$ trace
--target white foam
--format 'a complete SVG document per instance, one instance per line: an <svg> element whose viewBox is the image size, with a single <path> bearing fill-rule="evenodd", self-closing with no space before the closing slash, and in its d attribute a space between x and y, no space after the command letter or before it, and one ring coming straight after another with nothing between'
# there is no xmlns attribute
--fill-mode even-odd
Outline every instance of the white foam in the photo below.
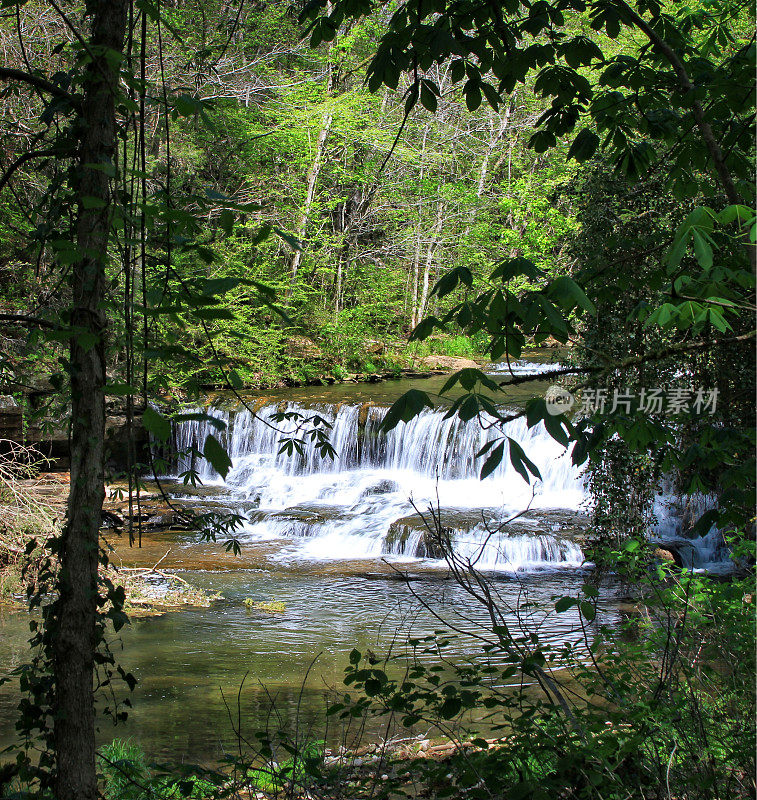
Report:
<svg viewBox="0 0 757 800"><path fill-rule="evenodd" d="M364 410L364 427L359 426L361 407L356 405L310 409L290 403L285 410L307 417L316 412L333 424L328 438L338 453L333 460L322 456L300 421L274 422L278 407L268 406L257 413L212 411L213 415L227 424L227 432L220 434L206 421L187 421L177 426L176 445L179 452L193 446L201 450L207 433L214 433L226 447L233 463L224 483L234 499L257 502L259 510L243 528L241 536L253 540L292 539L280 552L280 558L329 559L374 558L390 551L385 542L391 523L431 505L460 510L497 510L499 514L518 512L529 505L535 509L577 508L584 497L583 480L562 447L540 427L529 429L522 418L507 424L505 433L520 443L543 477L530 486L513 467L506 455L495 471L483 481L478 478L482 463L474 454L500 431L473 420L462 423L456 415L447 419L443 410L428 410L384 435L378 429L387 409L375 407ZM584 559L577 544L536 536L490 539L479 562L482 567L492 569L534 568L547 565L576 566ZM279 452L285 439L300 425L298 436L304 437L302 452L291 455ZM219 475L202 459L195 466L204 483L221 483ZM415 552L411 546L390 555L411 559ZM180 457L177 473L190 469L191 459ZM470 546L470 536L458 542L462 553Z"/></svg>

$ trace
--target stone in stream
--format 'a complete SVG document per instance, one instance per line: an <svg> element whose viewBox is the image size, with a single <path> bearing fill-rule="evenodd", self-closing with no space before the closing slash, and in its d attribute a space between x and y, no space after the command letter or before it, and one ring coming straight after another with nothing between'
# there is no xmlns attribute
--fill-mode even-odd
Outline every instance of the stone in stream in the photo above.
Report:
<svg viewBox="0 0 757 800"><path fill-rule="evenodd" d="M479 366L475 361L465 358L440 355L430 355L425 357L421 360L421 364L431 369L458 370L469 368L478 368Z"/></svg>
<svg viewBox="0 0 757 800"><path fill-rule="evenodd" d="M401 491L400 485L395 481L388 479L382 479L375 484L367 488L363 491L361 496L364 497L380 496Z"/></svg>
<svg viewBox="0 0 757 800"><path fill-rule="evenodd" d="M493 509L487 511L442 509L440 519L442 533L452 538L471 532L475 532L485 537L487 533L486 526L496 534L508 537L548 537L560 540L569 540L580 545L585 539L587 521L581 513L564 510L533 510L527 515L514 520L498 530L511 515L502 514L501 510ZM431 532L421 515L416 513L399 519L392 523L384 543L384 553L439 559L444 556L437 532ZM428 522L433 524L429 514L424 514Z"/></svg>
<svg viewBox="0 0 757 800"><path fill-rule="evenodd" d="M653 557L661 561L674 564L679 567L691 566L695 566L697 562L697 549L695 544L691 541L684 539L675 539L677 540L651 541L656 548L653 553Z"/></svg>

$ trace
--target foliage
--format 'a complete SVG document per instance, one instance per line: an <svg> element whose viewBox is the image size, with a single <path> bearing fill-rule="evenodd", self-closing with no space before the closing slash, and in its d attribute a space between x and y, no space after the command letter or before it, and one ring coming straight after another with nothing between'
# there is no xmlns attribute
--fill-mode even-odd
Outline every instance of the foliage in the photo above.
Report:
<svg viewBox="0 0 757 800"><path fill-rule="evenodd" d="M428 4L407 0L391 15L368 70L369 87L396 87L402 73L408 74L407 109L419 102L431 110L440 87L429 77L430 69L449 64L452 84L459 84L471 112L485 99L494 110L534 73L536 92L553 99L529 142L536 152L544 152L580 127L567 155L584 163L600 152L633 187L619 192L622 198L646 192L642 179L663 169L667 175L652 200L663 215L654 220L658 242L651 246L648 232L637 235L636 250L649 276L631 309L612 308L641 334L635 354L612 358L601 351L583 364L554 374L583 374L586 379L571 388L623 386L638 366L666 362L679 365L692 353L717 364L728 346L754 342L752 312L755 212L743 203L753 203L750 126L754 105L751 77L755 55L754 40L737 21L742 5L727 0L702 7L616 2L509 4L503 11L498 4ZM527 341L571 341L590 349L591 341L582 339L580 323L590 330L612 322L597 313L598 303L625 290L637 277L607 261L607 254L634 237L608 220L600 246L584 248L573 276L548 276L532 260L516 254L500 262L473 299L474 275L465 265L456 266L438 281L432 292L442 299L462 287L464 298L443 315L429 314L414 329L412 338L423 339L455 323L470 334L487 333L489 357L518 356ZM573 462L581 464L615 435L640 455L653 453L660 472L681 475L699 463L684 491L718 495L722 501L706 521L743 529L752 513L754 439L747 413L733 414L727 427L685 415L675 420L601 413L576 420L550 414L542 398L532 398L524 412L530 427L541 422L558 442L573 446ZM312 0L303 13L315 42L330 39L335 25L347 18L363 19L375 5L344 0L325 8L325 0ZM452 407L468 419L484 414L503 425L513 417L497 411L496 386L479 379ZM526 464L505 434L477 455L486 457L481 472L493 470L508 448L514 464ZM431 402L426 398L400 399L388 419L395 424ZM575 30L578 18L603 35L596 42ZM671 212L667 192L688 205L686 217ZM681 451L677 434L681 426L697 432ZM717 462L727 466L717 475L708 469ZM746 92L735 90L733 80L743 80ZM702 194L712 198L711 205L702 205ZM633 215L633 200L625 211Z"/></svg>
<svg viewBox="0 0 757 800"><path fill-rule="evenodd" d="M104 795L107 800L180 800L184 798L199 800L218 796L218 785L203 777L189 776L184 778L168 777L155 774L148 766L144 752L135 744L128 740L116 739L108 745L100 748L99 757L105 783Z"/></svg>
<svg viewBox="0 0 757 800"><path fill-rule="evenodd" d="M36 494L29 490L28 484L34 481L43 486L45 482L39 478L39 473L48 465L48 461L33 447L0 439L0 446L5 450L0 457L0 603L10 602L24 595L27 587L34 587L38 584L41 572L45 571L45 542L58 531L57 518L59 510L41 494Z"/></svg>
<svg viewBox="0 0 757 800"><path fill-rule="evenodd" d="M272 764L270 768L251 768L247 770L246 778L254 787L263 792L276 795L288 789L300 791L315 779L321 776L325 741L310 741L301 746L295 746L287 745L285 749L290 750L292 754L280 764Z"/></svg>
<svg viewBox="0 0 757 800"><path fill-rule="evenodd" d="M385 796L416 796L421 791L436 797L611 798L679 797L683 798L742 797L753 791L755 703L751 683L754 666L753 583L751 578L721 581L688 572L670 572L652 561L644 548L627 547L616 552L616 564L632 573L642 593L620 626L605 616L601 590L589 582L578 597L557 598L551 615L574 614L580 623L580 640L551 644L540 637L535 619L547 620L551 612L523 598L517 623L510 625L492 584L447 549L446 558L457 578L491 612L492 628L475 630L475 636L484 642L477 657L464 664L446 654L460 634L446 629L411 641L409 654L382 659L353 650L345 675L346 694L329 712L345 718L387 714L407 728L422 725L456 741L459 749L443 760L409 760L396 764Z"/></svg>
<svg viewBox="0 0 757 800"><path fill-rule="evenodd" d="M14 769L46 789L72 766L53 756L66 748L72 763L80 754L60 731L79 722L70 709L83 709L80 741L94 761L92 677L108 693L116 676L134 686L108 649L105 626L126 624L123 588L96 576L105 392L124 397L130 428L141 404L143 425L159 443L170 435L170 418L149 404L156 397L199 394L208 384L232 387L377 366L378 354L366 354L366 340L413 332L413 339L463 334L495 360L520 353L527 343L585 341L604 300L629 282L597 280L588 248L569 275L564 240L579 233L572 204L533 195L535 185L553 190L575 171L555 155L586 163L599 153L636 186L653 169L686 213L658 227L663 259L648 261L648 290L623 317L641 335L637 351L557 372L585 376L574 390L622 380L641 364L695 360L699 374L727 375L727 347L753 342L752 87L754 44L745 3L724 0L690 5L602 0L525 3L421 2L369 3L364 0L312 0L303 11L316 52L304 52L283 2L236 13L229 3L88 3L43 28L39 62L29 65L23 24L48 9L42 2L11 2L0 27L4 50L30 71L1 68L11 106L0 133L12 159L0 182L16 195L0 207L0 264L4 280L2 321L31 332L2 355L3 385L16 393L45 377L58 418L70 416L75 470L67 525L49 547L61 561L57 599L32 626L35 653L21 680L29 695L18 724L28 746ZM707 592L684 575L668 598L667 575L653 585L662 621L643 636L640 654L610 639L625 661L609 664L593 690L635 726L628 740L619 716L608 734L590 703L567 714L545 671L546 653L535 641L513 642L495 626L493 644L517 671L541 682L557 716L541 718L521 703L508 720L524 744L515 771L499 770L528 794L569 773L580 797L606 780L610 795L629 774L643 791L662 784L663 752L687 783L722 793L743 788L743 757L718 721L744 719L737 694L713 698L700 672L680 665L686 627L667 624L677 613L714 615ZM534 397L524 412L530 426L541 424L582 463L621 440L638 464L673 473L685 492L717 495L719 505L699 523L744 535L753 499L753 427L741 404L709 423L688 414L665 420L618 414L568 419ZM482 676L460 674L444 693L398 687L372 670L351 679L372 698L392 687L391 699L413 719L416 700L445 720L480 699ZM464 370L447 381L466 390L449 412L504 425L513 417L499 409L497 384L478 370ZM525 480L540 478L535 465L506 431L482 450L484 476L507 454ZM223 476L231 466L220 432L193 449ZM431 402L415 389L389 411L384 427L412 418ZM238 517L220 521L211 516L193 520L209 536L233 534ZM311 335L323 352L318 365L291 351L294 338ZM68 684L60 674L75 666L81 702L58 708ZM610 553L618 565L645 555L639 538ZM60 784L61 798L95 796L93 762L85 789ZM651 666L661 652L665 671L653 704ZM680 731L672 709L695 698L695 709ZM143 467L129 448L126 468L131 492ZM584 623L594 621L590 587L577 605ZM330 452L325 424L312 433L324 455ZM700 773L689 762L698 748L710 756ZM460 787L480 793L479 779L463 772ZM547 752L546 740L564 744L557 761ZM107 693L115 720L127 713ZM290 453L303 447L295 436L284 444ZM615 249L611 233L597 253ZM534 129L527 152L521 131Z"/></svg>

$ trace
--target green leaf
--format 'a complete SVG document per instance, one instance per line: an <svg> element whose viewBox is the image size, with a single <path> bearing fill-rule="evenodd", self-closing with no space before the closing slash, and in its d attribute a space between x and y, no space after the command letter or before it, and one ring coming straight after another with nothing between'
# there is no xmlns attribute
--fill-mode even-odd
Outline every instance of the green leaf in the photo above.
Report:
<svg viewBox="0 0 757 800"><path fill-rule="evenodd" d="M207 279L202 285L202 291L204 295L215 296L223 294L239 286L244 281L240 278L228 277L223 278Z"/></svg>
<svg viewBox="0 0 757 800"><path fill-rule="evenodd" d="M447 697L439 709L440 716L444 719L451 719L459 713L462 707L462 704L460 699L456 697Z"/></svg>
<svg viewBox="0 0 757 800"><path fill-rule="evenodd" d="M86 352L89 352L101 340L98 334L92 331L78 331L75 335L76 342L79 347Z"/></svg>
<svg viewBox="0 0 757 800"><path fill-rule="evenodd" d="M564 596L558 600L555 604L555 609L557 613L562 613L574 606L578 602L573 598L568 596Z"/></svg>
<svg viewBox="0 0 757 800"><path fill-rule="evenodd" d="M495 88L490 84L486 82L481 82L480 87L489 104L494 111L498 111L501 99Z"/></svg>
<svg viewBox="0 0 757 800"><path fill-rule="evenodd" d="M229 371L228 376L229 382L234 389L240 389L244 388L244 383L242 379L237 372L237 371L233 369Z"/></svg>
<svg viewBox="0 0 757 800"><path fill-rule="evenodd" d="M599 146L600 140L596 133L588 128L584 128L579 133L574 140L568 152L567 160L574 159L579 163L583 163L592 158L596 152Z"/></svg>
<svg viewBox="0 0 757 800"><path fill-rule="evenodd" d="M274 232L295 251L303 251L303 244L296 238L290 234L275 226L267 229L266 237L271 230Z"/></svg>
<svg viewBox="0 0 757 800"><path fill-rule="evenodd" d="M91 196L83 196L81 200L82 207L85 209L101 209L107 207L107 202L103 199Z"/></svg>
<svg viewBox="0 0 757 800"><path fill-rule="evenodd" d="M596 609L591 603L586 601L582 601L579 605L579 607L581 614L586 620L590 622L594 620L596 615Z"/></svg>
<svg viewBox="0 0 757 800"><path fill-rule="evenodd" d="M225 449L212 434L208 434L203 450L203 454L207 460L211 465L224 479L232 465L232 463Z"/></svg>
<svg viewBox="0 0 757 800"><path fill-rule="evenodd" d="M581 287L571 278L567 276L561 276L554 280L550 285L549 290L549 294L560 301L564 308L570 308L574 305L579 307L588 313L593 315L597 313L594 305L588 298Z"/></svg>
<svg viewBox="0 0 757 800"><path fill-rule="evenodd" d="M431 293L443 297L453 291L460 282L471 288L473 281L473 276L471 270L465 266L459 266L448 272L440 278L433 288Z"/></svg>
<svg viewBox="0 0 757 800"><path fill-rule="evenodd" d="M219 215L218 222L221 229L228 235L232 234L235 218L233 212L228 209L223 209Z"/></svg>
<svg viewBox="0 0 757 800"><path fill-rule="evenodd" d="M142 418L142 422L147 431L151 434L158 440L164 442L168 440L171 435L171 423L167 418L148 405L144 411Z"/></svg>
<svg viewBox="0 0 757 800"><path fill-rule="evenodd" d="M708 270L713 266L713 251L710 245L696 228L692 228L692 237L694 248L695 256L699 264L703 269Z"/></svg>
<svg viewBox="0 0 757 800"><path fill-rule="evenodd" d="M483 480L491 474L500 465L504 452L504 440L498 445L496 446L487 459L481 470L480 479Z"/></svg>
<svg viewBox="0 0 757 800"><path fill-rule="evenodd" d="M452 62L451 71L451 83L458 83L465 75L465 61L461 59L457 59Z"/></svg>
<svg viewBox="0 0 757 800"><path fill-rule="evenodd" d="M236 319L236 315L228 308L200 308L192 310L192 315L198 319L209 320L231 320Z"/></svg>
<svg viewBox="0 0 757 800"><path fill-rule="evenodd" d="M724 226L738 220L740 228L753 220L755 216L755 211L746 206L742 205L730 205L723 209L717 216L718 221Z"/></svg>
<svg viewBox="0 0 757 800"><path fill-rule="evenodd" d="M113 396L125 396L139 393L139 388L123 382L106 383L105 390L106 395Z"/></svg>
<svg viewBox="0 0 757 800"><path fill-rule="evenodd" d="M548 414L543 419L544 426L551 437L564 447L568 447L570 432L567 428L567 424L563 416L555 416Z"/></svg>
<svg viewBox="0 0 757 800"><path fill-rule="evenodd" d="M463 88L467 109L472 112L478 109L482 101L482 97L480 85L479 81L469 80Z"/></svg>
<svg viewBox="0 0 757 800"><path fill-rule="evenodd" d="M501 280L505 282L515 277L524 276L535 281L542 273L531 260L520 257L507 259L499 264L494 270L491 275L491 280Z"/></svg>
<svg viewBox="0 0 757 800"><path fill-rule="evenodd" d="M530 483L529 472L536 478L541 480L541 476L537 467L528 458L519 443L508 437L511 463L515 469L523 478L528 483Z"/></svg>
<svg viewBox="0 0 757 800"><path fill-rule="evenodd" d="M428 87L425 82L421 85L420 96L420 100L422 105L429 111L433 113L437 111L437 97Z"/></svg>
<svg viewBox="0 0 757 800"><path fill-rule="evenodd" d="M83 165L84 168L102 172L103 173L112 178L116 176L116 169L112 162L108 161L101 163L88 163Z"/></svg>
<svg viewBox="0 0 757 800"><path fill-rule="evenodd" d="M434 407L426 393L415 389L411 389L399 398L389 409L381 424L380 428L383 432L387 432L391 430L401 421L408 422L420 413L426 407Z"/></svg>
<svg viewBox="0 0 757 800"><path fill-rule="evenodd" d="M422 340L428 337L436 327L444 331L444 324L436 317L432 315L424 318L415 328L412 332L410 337L410 341Z"/></svg>
<svg viewBox="0 0 757 800"><path fill-rule="evenodd" d="M224 431L227 427L225 422L218 418L203 412L187 412L185 413L180 413L173 416L173 421L176 423L181 423L187 421L200 421L207 422L217 430Z"/></svg>

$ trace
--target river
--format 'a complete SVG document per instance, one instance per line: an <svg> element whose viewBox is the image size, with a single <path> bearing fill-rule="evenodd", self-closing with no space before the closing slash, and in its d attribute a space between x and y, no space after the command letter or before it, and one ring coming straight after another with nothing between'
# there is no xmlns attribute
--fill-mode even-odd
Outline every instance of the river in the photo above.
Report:
<svg viewBox="0 0 757 800"><path fill-rule="evenodd" d="M100 738L133 737L152 757L186 761L215 761L235 746L230 718L241 719L248 733L269 725L291 729L298 723L318 732L324 725L324 693L338 689L350 649L370 647L381 653L392 642L431 632L441 625L436 615L470 630L486 622L485 613L448 576L420 515L433 505L457 550L490 574L514 625L527 599L537 602L542 635L553 643L582 636L575 613L550 614L556 597L576 591L588 573L581 547L584 495L582 478L560 446L539 428L530 430L518 419L506 429L538 466L543 479L534 486L526 484L507 459L483 482L474 455L493 433L475 422L461 423L443 409L429 410L385 436L377 430L389 403L410 387L438 392L443 378L279 391L245 398L255 414L216 397L211 412L228 426L221 437L234 463L224 482L205 462L196 464L204 483L202 492L183 485L177 476L193 463L180 457L163 481L167 492L192 507L229 509L243 515L240 557L227 553L221 543L205 542L183 531L147 535L142 551L117 548L122 564L150 564L171 548L163 566L224 598L213 605L136 620L110 642L118 659L139 681L127 723L114 728L103 720ZM311 441L293 457L279 452L289 424L271 419L282 410L321 415L332 424L330 439L337 452L335 459L322 458ZM0 615L0 665L8 670L26 659L26 614ZM0 744L9 742L18 694L13 684L0 687ZM176 447L182 451L216 429L207 422L185 422L176 431ZM600 619L611 624L620 614L612 586L603 589ZM505 391L504 404L517 408L531 392L544 393L547 383ZM283 602L285 611L271 614L247 608L245 600ZM474 656L476 643L463 637L452 646L457 659ZM544 355L536 363L519 363L519 370L543 370ZM528 509L515 523L499 528L504 519Z"/></svg>

